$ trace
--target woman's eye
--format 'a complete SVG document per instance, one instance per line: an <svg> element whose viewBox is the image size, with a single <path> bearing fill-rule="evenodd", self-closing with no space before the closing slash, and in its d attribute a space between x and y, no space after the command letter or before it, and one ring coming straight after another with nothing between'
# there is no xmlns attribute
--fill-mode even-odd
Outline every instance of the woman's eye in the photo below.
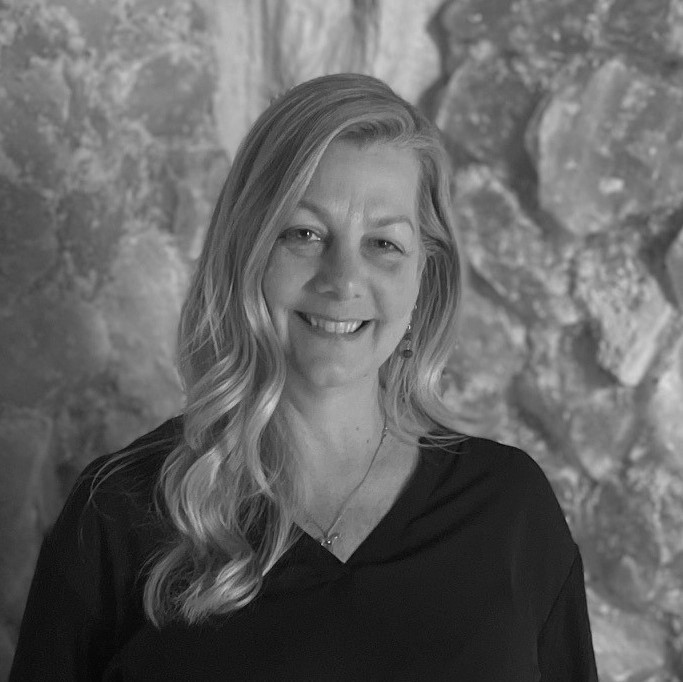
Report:
<svg viewBox="0 0 683 682"><path fill-rule="evenodd" d="M316 231L311 228L301 227L294 227L286 230L282 233L281 238L293 245L315 244L323 241L322 237L318 235ZM386 239L377 238L370 241L382 252L391 252L402 253L403 251L394 243Z"/></svg>
<svg viewBox="0 0 683 682"><path fill-rule="evenodd" d="M388 240L384 239L377 239L373 241L375 241L380 248L380 250L393 251L391 250L401 252L401 250L392 242Z"/></svg>
<svg viewBox="0 0 683 682"><path fill-rule="evenodd" d="M282 237L285 239L296 242L306 242L319 241L320 239L318 235L310 228L290 228L283 233Z"/></svg>

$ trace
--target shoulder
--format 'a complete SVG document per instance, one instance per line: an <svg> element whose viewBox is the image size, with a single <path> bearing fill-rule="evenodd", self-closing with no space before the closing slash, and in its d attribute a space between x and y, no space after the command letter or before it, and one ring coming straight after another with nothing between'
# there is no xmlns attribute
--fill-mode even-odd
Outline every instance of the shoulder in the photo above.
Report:
<svg viewBox="0 0 683 682"><path fill-rule="evenodd" d="M534 504L544 503L559 507L554 491L542 467L525 451L516 447L480 437L470 437L462 443L460 450L463 463L472 470L485 474L499 481L511 495L520 501L533 500Z"/></svg>
<svg viewBox="0 0 683 682"><path fill-rule="evenodd" d="M442 493L476 505L481 504L489 517L506 526L510 533L536 538L535 542L547 541L552 545L567 547L573 558L574 544L559 501L542 467L526 452L516 447L484 438L470 436L461 438L454 435L452 441L444 443L434 450L433 461L437 462L440 469L439 483Z"/></svg>
<svg viewBox="0 0 683 682"><path fill-rule="evenodd" d="M175 417L166 421L153 430L141 436L117 452L100 456L89 463L80 474L70 495L76 494L86 488L99 491L99 497L123 492L144 494L149 493L168 454L175 448L182 436L182 417Z"/></svg>
<svg viewBox="0 0 683 682"><path fill-rule="evenodd" d="M546 476L539 464L526 452L516 447L485 438L452 433L441 436L441 440L437 441L432 439L428 440L428 451L431 461L441 466L445 474L456 474L462 477L472 476L509 481L511 476L519 484L523 484L522 492L530 487L548 488L549 484Z"/></svg>
<svg viewBox="0 0 683 682"><path fill-rule="evenodd" d="M134 441L120 451L96 458L87 465L78 477L69 494L57 519L46 536L46 542L58 556L64 557L65 566L72 558L87 563L92 561L94 552L101 550L113 554L130 551L140 544L138 529L152 526L154 488L165 458L175 446L182 433L182 425L179 418L174 418Z"/></svg>
<svg viewBox="0 0 683 682"><path fill-rule="evenodd" d="M139 571L149 557L167 537L166 524L155 514L152 499L154 487L164 460L180 436L181 426L175 418L138 439L119 452L97 458L85 467L72 488L57 519L48 532L42 545L38 564L44 574L59 575L87 607L90 613L102 618L107 614L112 619L118 607L112 606L124 602L132 591Z"/></svg>
<svg viewBox="0 0 683 682"><path fill-rule="evenodd" d="M532 486L549 486L548 480L542 468L528 453L514 446L481 437L462 435L453 433L450 437L439 443L431 441L430 446L434 460L443 460L442 465L451 470L456 469L462 473L469 472L494 478L503 477L507 479L512 475L517 482Z"/></svg>
<svg viewBox="0 0 683 682"><path fill-rule="evenodd" d="M575 563L578 552L562 508L543 469L529 454L519 448L478 437L469 437L443 446L439 472L439 493L458 519L466 518L479 537L495 544L500 562L506 566L513 584L529 597L537 623L542 623Z"/></svg>

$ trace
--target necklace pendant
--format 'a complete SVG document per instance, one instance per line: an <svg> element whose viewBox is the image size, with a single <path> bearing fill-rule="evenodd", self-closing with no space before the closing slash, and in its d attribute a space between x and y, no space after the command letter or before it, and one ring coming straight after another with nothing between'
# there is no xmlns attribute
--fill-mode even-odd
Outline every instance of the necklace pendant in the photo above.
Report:
<svg viewBox="0 0 683 682"><path fill-rule="evenodd" d="M320 543L323 547L331 547L334 542L340 537L340 533L334 533L329 535L325 535L321 538Z"/></svg>

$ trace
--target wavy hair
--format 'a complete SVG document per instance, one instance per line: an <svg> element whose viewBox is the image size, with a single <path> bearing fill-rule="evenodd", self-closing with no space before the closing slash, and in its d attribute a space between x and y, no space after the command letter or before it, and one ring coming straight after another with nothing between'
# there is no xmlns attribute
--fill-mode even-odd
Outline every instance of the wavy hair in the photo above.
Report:
<svg viewBox="0 0 683 682"><path fill-rule="evenodd" d="M379 370L380 399L393 434L407 443L427 434L433 442L452 442L469 415L457 415L441 401L441 379L455 338L462 283L462 271L451 207L451 168L438 131L426 117L379 80L359 73L322 76L294 87L270 105L253 126L238 151L217 203L183 308L178 333L178 364L186 395L182 436L164 461L155 489L156 510L174 527L174 541L150 558L144 590L144 612L157 627L176 618L191 624L241 609L258 595L265 575L303 533L293 521L302 497L291 436L279 405L286 377L286 360L262 293L262 283L269 256L281 228L300 200L321 158L333 140L345 140L363 146L382 142L413 150L420 162L419 219L425 265L413 319L414 356L407 363L396 349Z"/></svg>

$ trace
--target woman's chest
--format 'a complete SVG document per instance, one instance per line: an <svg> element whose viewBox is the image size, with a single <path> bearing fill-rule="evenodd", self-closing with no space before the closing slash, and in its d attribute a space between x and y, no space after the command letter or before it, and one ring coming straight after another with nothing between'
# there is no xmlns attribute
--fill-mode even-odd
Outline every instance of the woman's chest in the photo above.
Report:
<svg viewBox="0 0 683 682"><path fill-rule="evenodd" d="M377 471L375 475L349 497L328 492L326 494L310 497L297 519L297 525L329 551L341 562L346 562L380 525L387 515L391 514L398 501L414 479L419 462L419 450L415 448L405 448L395 454L394 458Z"/></svg>
<svg viewBox="0 0 683 682"><path fill-rule="evenodd" d="M156 630L145 623L122 650L112 668L112 680L254 680L296 679L319 680L441 680L466 679L470 682L496 679L537 681L536 633L519 599L512 594L506 568L492 557L488 568L467 564L467 557L458 558L434 546L387 563L357 567L328 565L325 576L318 570L305 575L297 590L267 591L247 607L215 625L199 627L178 626Z"/></svg>

